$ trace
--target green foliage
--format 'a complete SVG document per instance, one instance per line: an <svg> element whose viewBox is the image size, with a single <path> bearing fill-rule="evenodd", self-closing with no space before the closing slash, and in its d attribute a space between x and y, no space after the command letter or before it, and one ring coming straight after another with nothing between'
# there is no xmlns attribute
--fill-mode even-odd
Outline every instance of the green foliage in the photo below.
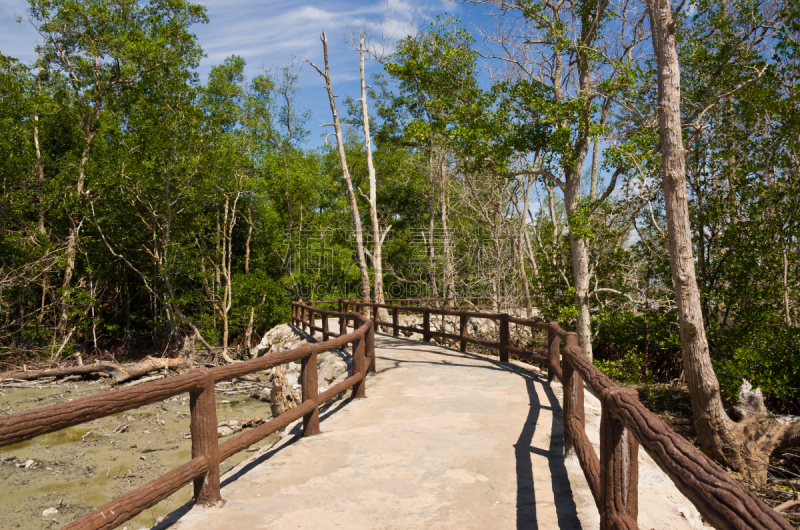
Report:
<svg viewBox="0 0 800 530"><path fill-rule="evenodd" d="M254 334L287 320L290 299L357 297L359 278L338 154L330 145L313 151L305 146L311 114L297 104L300 65L296 59L248 78L244 58L233 55L210 69L206 84L194 72L203 54L191 26L208 21L203 7L180 0L32 0L29 16L42 35L39 62L27 65L0 54L0 346L5 353L43 359L62 338L55 332L63 304L73 334L63 354L92 353L136 343L149 345L190 332L177 310L198 326L209 343L222 344L227 323L230 349L241 343L252 319ZM578 314L569 242L578 238L587 247L590 274L589 301L597 366L626 383L679 380L682 369L661 182L655 72L647 40L625 48L626 3L603 8L591 43L578 31L597 14L598 2L579 1L554 11L552 5L532 0L513 4L531 56L545 58L546 69L524 61L504 78L486 76L472 34L456 19L442 15L420 34L401 40L369 93L380 224L392 227L383 248L386 295L415 296L444 283L444 234L427 241L431 224L438 230L446 210L454 282L462 295L488 295L515 311L522 307L522 271L541 317L571 328ZM691 222L703 312L714 362L726 400L734 399L743 378L762 388L775 411L800 411L797 373L800 272L800 175L797 170L800 122L798 6L788 2L776 21L758 0L737 0L726 5L702 0L678 18L685 139L691 143L686 162ZM365 150L359 135L347 133L345 146L365 230L369 228ZM625 168L612 195L591 198L587 155L598 141L599 196L613 171ZM577 170L581 197L568 214L557 182ZM71 283L65 281L71 233L78 241ZM347 125L355 132L361 125L360 108L351 103ZM549 70L559 58L563 69L559 82ZM42 179L33 140L35 128L40 148Z"/></svg>
<svg viewBox="0 0 800 530"><path fill-rule="evenodd" d="M595 366L612 379L618 382L626 384L647 384L652 382L652 376L648 370L643 355L634 349L624 353L624 356L616 360L609 360L593 359Z"/></svg>
<svg viewBox="0 0 800 530"><path fill-rule="evenodd" d="M743 379L747 379L755 387L762 388L769 408L777 412L796 414L800 411L800 397L797 392L800 387L800 330L794 329L760 327L751 331L743 330L727 334L720 342L715 345L714 367L720 382L722 393L727 402L732 403L736 401Z"/></svg>

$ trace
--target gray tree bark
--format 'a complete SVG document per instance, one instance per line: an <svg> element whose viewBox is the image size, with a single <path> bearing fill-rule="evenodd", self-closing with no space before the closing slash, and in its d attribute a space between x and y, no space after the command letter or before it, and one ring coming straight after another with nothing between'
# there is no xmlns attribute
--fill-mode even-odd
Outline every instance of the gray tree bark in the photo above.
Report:
<svg viewBox="0 0 800 530"><path fill-rule="evenodd" d="M331 82L329 64L327 38L324 31L321 37L324 54L324 72L312 62L308 61L315 70L325 79L332 115L340 162L348 194L348 200L351 211L357 248L357 259L360 272L363 302L371 302L370 284L363 239L363 231L352 180L347 163L342 133Z"/></svg>

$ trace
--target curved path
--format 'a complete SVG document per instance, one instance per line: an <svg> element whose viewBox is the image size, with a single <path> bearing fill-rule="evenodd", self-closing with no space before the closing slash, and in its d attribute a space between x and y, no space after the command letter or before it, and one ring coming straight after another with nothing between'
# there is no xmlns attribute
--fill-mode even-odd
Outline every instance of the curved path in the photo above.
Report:
<svg viewBox="0 0 800 530"><path fill-rule="evenodd" d="M430 343L393 338L379 333L376 337L377 373L367 378L366 399L341 401L322 412L321 435L302 439L298 426L279 442L223 476L223 506L189 510L171 527L183 530L247 530L257 528L404 528L598 528L599 516L577 463L562 457L561 386L548 384L539 373L471 354L465 354ZM655 520L653 527L664 528L665 519L647 515L646 491L640 499L640 526ZM671 509L669 528L686 522Z"/></svg>

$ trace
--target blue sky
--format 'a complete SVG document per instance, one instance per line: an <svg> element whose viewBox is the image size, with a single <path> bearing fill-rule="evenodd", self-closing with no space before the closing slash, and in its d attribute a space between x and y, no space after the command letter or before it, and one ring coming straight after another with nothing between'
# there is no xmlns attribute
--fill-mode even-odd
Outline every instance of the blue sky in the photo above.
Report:
<svg viewBox="0 0 800 530"><path fill-rule="evenodd" d="M229 0L198 2L206 6L210 22L193 28L207 56L199 66L199 74L204 81L211 67L233 54L240 55L246 60L248 76L257 75L261 69L276 66L295 56L299 62L309 59L321 67L323 62L320 34L324 29L328 37L334 91L341 96L359 97L359 58L348 42L351 29L369 27L375 38L385 38L390 35L396 40L425 25L439 13L447 12L461 17L467 29L486 23L483 14L459 3L445 0L376 0L361 1L335 0L324 2L309 0ZM28 3L24 0L0 0L0 52L29 63L36 59L34 47L39 37L29 22L16 23L18 17L26 17ZM309 146L321 146L323 131L318 124L330 121L330 110L325 90L321 86L321 77L306 63L302 68L300 80L302 88L298 98L300 106L311 111ZM368 72L380 71L380 66L373 62L368 65Z"/></svg>

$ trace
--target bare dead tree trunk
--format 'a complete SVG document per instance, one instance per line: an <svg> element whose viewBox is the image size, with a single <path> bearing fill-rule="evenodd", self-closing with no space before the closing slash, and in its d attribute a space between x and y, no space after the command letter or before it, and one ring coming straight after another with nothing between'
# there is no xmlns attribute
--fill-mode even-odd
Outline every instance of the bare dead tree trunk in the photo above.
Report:
<svg viewBox="0 0 800 530"><path fill-rule="evenodd" d="M109 374L115 383L120 383L143 376L153 371L170 369L177 370L191 368L192 364L191 360L185 357L171 358L154 358L149 356L140 362L125 365L108 362L94 363L96 364L38 370L14 371L0 373L0 379L33 380L48 377L65 377L71 375L83 376L92 374L103 373Z"/></svg>
<svg viewBox="0 0 800 530"><path fill-rule="evenodd" d="M784 325L789 328L793 325L791 317L790 308L789 285L788 262L788 252L785 244L783 246L782 251L783 273L782 281L783 285L784 318Z"/></svg>
<svg viewBox="0 0 800 530"><path fill-rule="evenodd" d="M429 195L428 199L429 207L428 253L429 261L429 282L431 290L431 297L438 298L438 291L436 279L435 254L435 216L436 212L435 203L435 148L432 138L429 143L429 161L428 165L429 179Z"/></svg>
<svg viewBox="0 0 800 530"><path fill-rule="evenodd" d="M41 153L38 126L39 118L38 101L34 117L34 133L33 135L36 159L36 164L38 183L38 224L37 229L39 233L45 236L47 235L44 223L44 185L45 183L43 161ZM41 290L42 288L41 309L38 318L39 323L43 322L45 311L48 286L48 275L45 271L42 275ZM42 91L41 78L41 54L37 62L39 66L39 75L37 79L39 100L41 100Z"/></svg>
<svg viewBox="0 0 800 530"><path fill-rule="evenodd" d="M454 305L455 292L451 237L448 226L448 195L447 158L446 153L442 153L442 157L440 165L440 207L443 243L443 285L445 302L449 306Z"/></svg>
<svg viewBox="0 0 800 530"><path fill-rule="evenodd" d="M561 233L561 229L557 213L555 207L555 202L554 187L553 183L548 180L545 180L545 184L548 194L548 200L549 212L553 228L552 233L553 255L553 265L556 265L556 257L557 253L556 250L558 243L558 239Z"/></svg>
<svg viewBox="0 0 800 530"><path fill-rule="evenodd" d="M357 248L357 258L361 276L362 298L365 302L370 302L370 284L364 248L362 227L354 189L348 166L343 142L343 138L330 76L327 39L325 32L323 32L321 38L324 54L324 72L316 66L313 62L307 61L325 80L333 119L333 125L337 141L338 151L344 179L347 187L348 199L352 216Z"/></svg>
<svg viewBox="0 0 800 530"><path fill-rule="evenodd" d="M248 235L246 240L245 251L245 274L249 276L250 269L249 265L250 259L250 252L252 235L253 229L253 225L251 208L252 207L248 206L248 214L247 218L248 224Z"/></svg>
<svg viewBox="0 0 800 530"><path fill-rule="evenodd" d="M39 208L38 215L38 232L44 235L46 234L44 223L44 169L40 146L38 125L39 119L38 101L34 117L34 128L33 135L36 159L36 166L38 181L38 203ZM41 100L42 93L41 76L42 71L40 62L42 57L40 54L37 62L39 65L39 75L37 79L39 100Z"/></svg>
<svg viewBox="0 0 800 530"><path fill-rule="evenodd" d="M361 99L364 140L369 182L369 201L373 240L373 246L371 257L373 268L373 282L374 298L377 304L385 304L383 283L382 246L391 226L387 226L385 231L381 230L378 218L377 203L377 189L376 174L373 162L366 87L364 62L365 54L364 38L363 34L360 38L360 65ZM379 309L380 319L387 322L389 317L387 309Z"/></svg>
<svg viewBox="0 0 800 530"><path fill-rule="evenodd" d="M526 317L529 319L533 317L533 310L527 273L525 265L525 247L527 228L526 218L528 209L528 203L530 198L531 178L529 175L523 196L523 204L522 208L517 210L520 214L520 218L518 250L518 260L519 270L526 307ZM528 244L528 249L530 252L530 247Z"/></svg>
<svg viewBox="0 0 800 530"><path fill-rule="evenodd" d="M67 328L69 319L68 314L70 296L79 239L80 230L85 218L79 218L79 214L74 214L69 217L71 225L66 247L66 266L62 286L62 291L60 307L60 316L55 335L60 338L64 336ZM90 113L84 118L84 147L82 151L78 172L78 179L76 185L76 191L79 198L84 194L85 172L89 157L90 148L97 131L93 129L95 121L100 115L102 101L98 99Z"/></svg>

